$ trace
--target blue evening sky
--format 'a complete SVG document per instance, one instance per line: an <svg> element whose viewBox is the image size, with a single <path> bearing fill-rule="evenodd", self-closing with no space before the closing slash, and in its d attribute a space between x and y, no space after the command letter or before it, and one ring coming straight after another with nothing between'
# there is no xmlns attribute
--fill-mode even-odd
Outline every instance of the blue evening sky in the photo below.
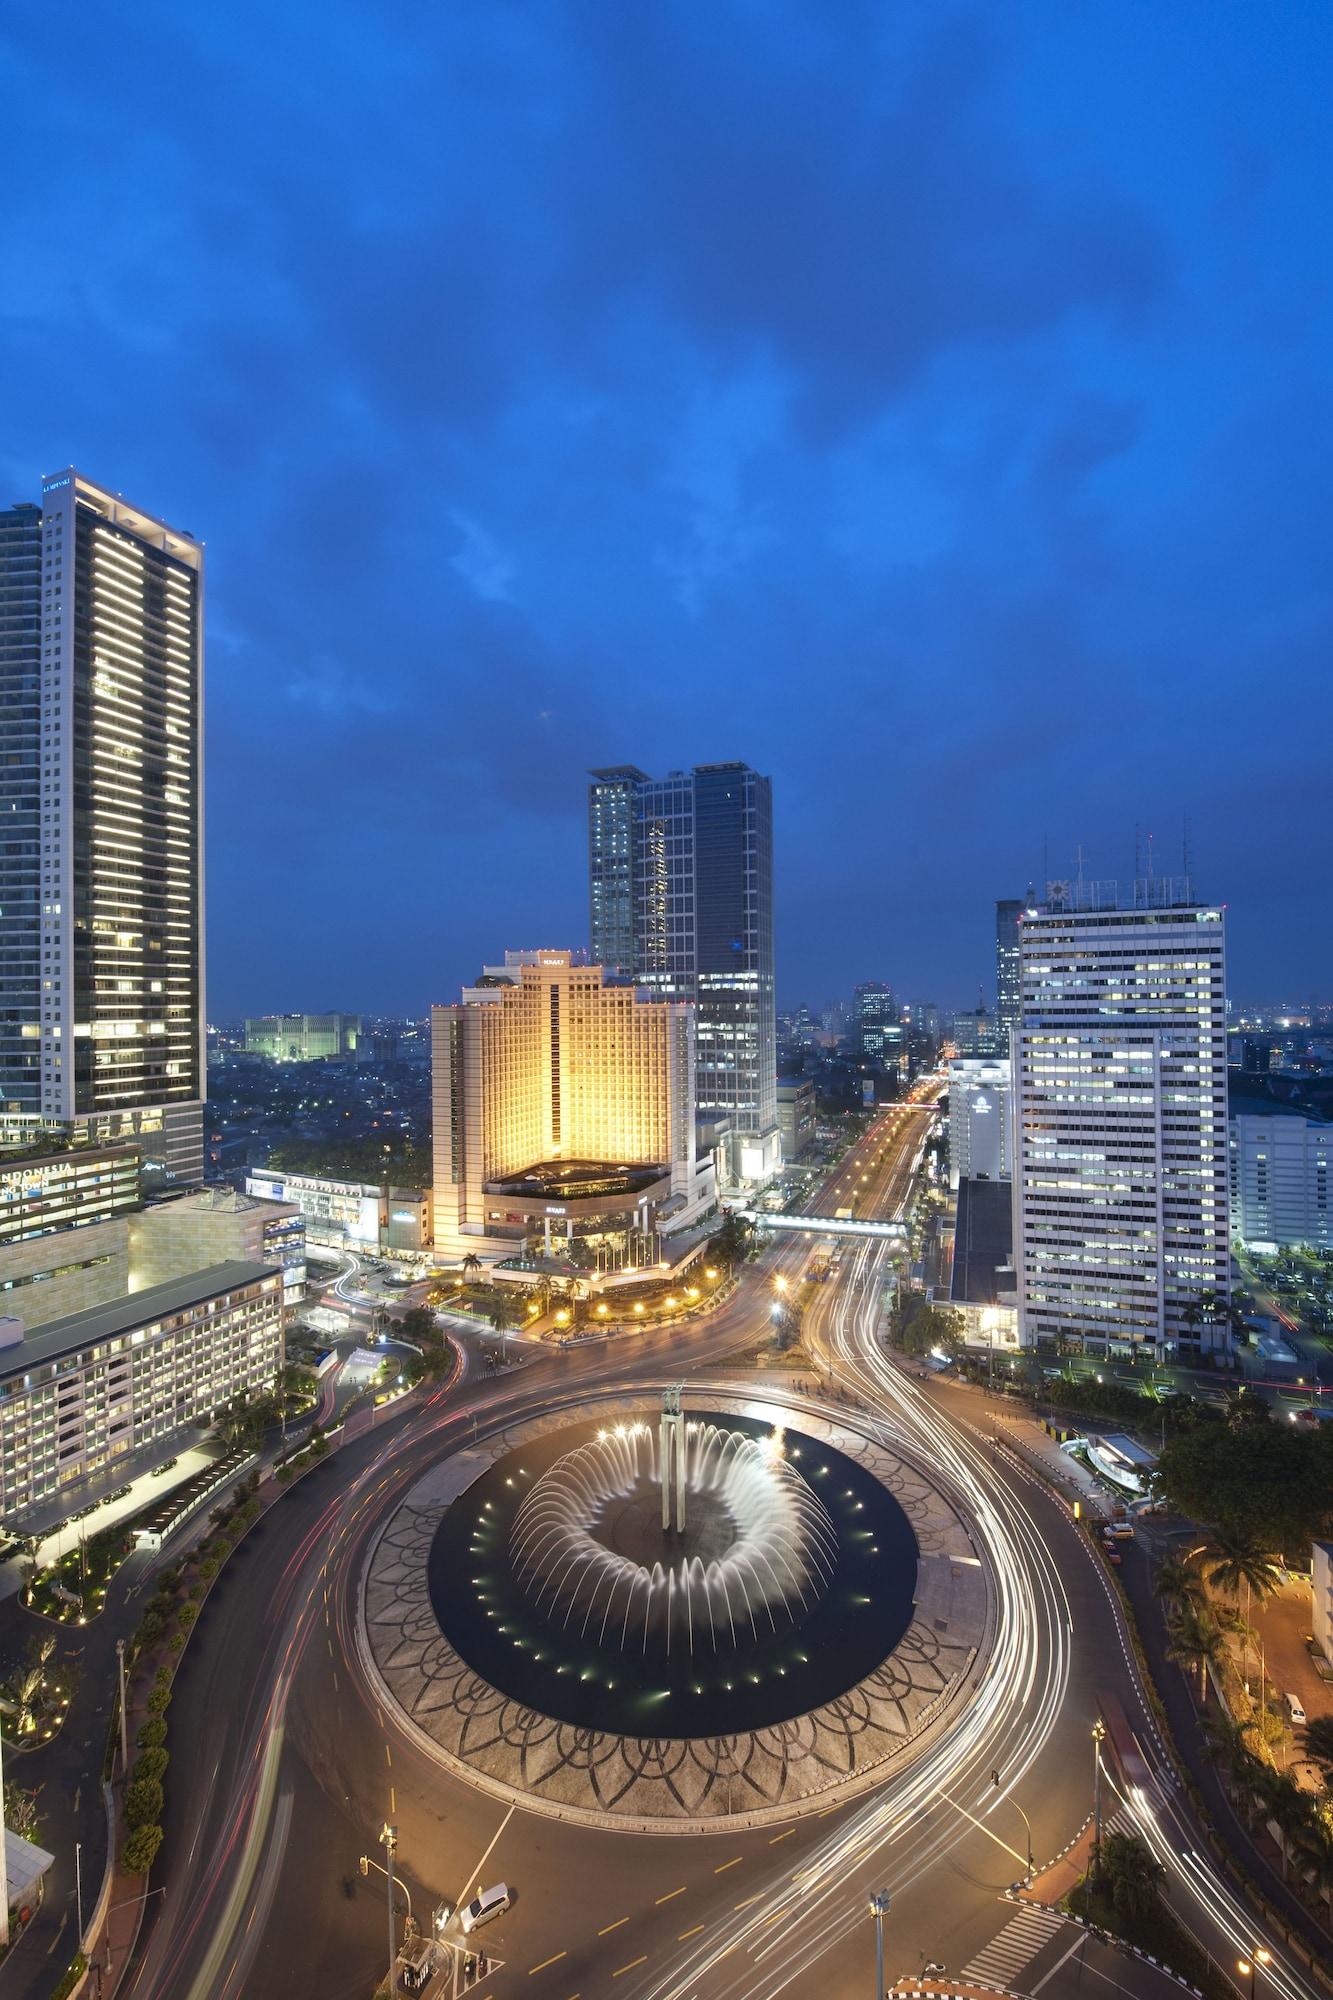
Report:
<svg viewBox="0 0 1333 2000"><path fill-rule="evenodd" d="M1329 113L1333 14L1325 0L1006 0L1005 6L708 0L170 5L55 0L0 16L0 502L36 496L40 474L70 462L207 540L209 982L215 1016L289 1005L419 1011L508 945L584 941L584 769L629 760L655 770L739 756L774 776L780 996L817 1002L867 976L958 1003L993 976L992 901L1049 872L1130 876L1136 821L1175 867L1188 815L1200 890L1230 905L1233 992L1279 996L1332 988L1333 338Z"/></svg>

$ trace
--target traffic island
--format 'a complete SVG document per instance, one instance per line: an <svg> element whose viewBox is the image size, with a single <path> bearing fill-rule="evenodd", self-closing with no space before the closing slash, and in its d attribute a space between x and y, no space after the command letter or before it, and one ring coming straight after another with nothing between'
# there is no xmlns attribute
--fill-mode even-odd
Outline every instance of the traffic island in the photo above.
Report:
<svg viewBox="0 0 1333 2000"><path fill-rule="evenodd" d="M716 1388L703 1408L677 1412L693 1430L688 1463L707 1504L668 1530L665 1552L653 1514L661 1481L659 1414L650 1397L601 1403L523 1424L438 1462L410 1491L377 1540L363 1579L358 1647L369 1678L417 1746L454 1774L509 1802L582 1824L658 1833L727 1830L827 1808L883 1782L944 1733L989 1648L993 1597L987 1569L957 1505L915 1458L816 1408L795 1411ZM813 1584L826 1511L838 1544L822 1591ZM799 1572L809 1603L794 1604L786 1590L753 1580ZM782 1453L781 1493L764 1494L761 1459ZM774 1536L769 1504L814 1540ZM797 1472L821 1509L816 1514L786 1472Z"/></svg>

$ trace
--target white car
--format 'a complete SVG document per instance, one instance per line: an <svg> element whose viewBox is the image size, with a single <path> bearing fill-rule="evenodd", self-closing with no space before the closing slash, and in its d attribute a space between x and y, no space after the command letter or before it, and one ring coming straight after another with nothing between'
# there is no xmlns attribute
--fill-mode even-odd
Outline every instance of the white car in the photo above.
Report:
<svg viewBox="0 0 1333 2000"><path fill-rule="evenodd" d="M463 1931L467 1934L511 1908L511 1893L505 1884L501 1883L483 1891L466 1906L462 1913L461 1922Z"/></svg>

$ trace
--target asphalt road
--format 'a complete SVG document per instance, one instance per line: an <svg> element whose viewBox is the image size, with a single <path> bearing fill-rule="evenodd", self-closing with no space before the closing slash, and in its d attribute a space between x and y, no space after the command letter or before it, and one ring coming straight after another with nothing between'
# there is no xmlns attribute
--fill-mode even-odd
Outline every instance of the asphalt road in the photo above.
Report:
<svg viewBox="0 0 1333 2000"><path fill-rule="evenodd" d="M861 1241L807 1310L804 1338L829 1350L837 1382L965 1492L982 1527L996 1581L997 1627L994 1660L948 1738L878 1794L788 1826L667 1840L592 1832L495 1805L425 1760L361 1687L349 1640L356 1582L367 1547L405 1488L440 1452L531 1407L689 1376L754 1337L767 1317L772 1276L799 1270L811 1245L789 1237L748 1274L742 1290L707 1321L587 1348L550 1352L510 1376L474 1380L396 1413L322 1463L242 1546L202 1617L173 1702L163 1885L125 1988L139 2000L263 2000L300 1993L365 2000L388 1957L384 1880L358 1871L386 1818L398 1827L398 1864L418 1920L442 1897L456 1904L478 1881L507 1880L516 1904L484 1937L504 1966L475 1990L481 1995L580 2000L767 2000L778 1992L850 2000L874 1983L867 1891L892 1890L888 1962L896 1974L942 1963L953 1976L990 1974L1057 2000L1102 1982L1160 2000L1161 1977L1067 1926L1015 1912L1002 1893L1025 1872L1027 1812L1037 1858L1050 1857L1076 1835L1092 1804L1092 1728L1100 1692L1115 1692L1161 1771L1109 1583L1062 1508L1026 1468L971 1427L970 1415L901 1375L878 1347L879 1302L888 1268L885 1242ZM838 1178L855 1173L863 1214L895 1213L905 1196L928 1118L902 1105L878 1118ZM1197 1844L1167 1778L1160 1809L1182 1851ZM1279 1964L1281 2000L1308 1991Z"/></svg>

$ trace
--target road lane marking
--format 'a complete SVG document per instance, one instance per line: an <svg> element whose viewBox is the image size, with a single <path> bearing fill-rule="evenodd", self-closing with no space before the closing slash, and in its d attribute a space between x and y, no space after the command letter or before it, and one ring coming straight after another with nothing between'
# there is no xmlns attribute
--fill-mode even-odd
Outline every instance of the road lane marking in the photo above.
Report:
<svg viewBox="0 0 1333 2000"><path fill-rule="evenodd" d="M743 1858L742 1856L736 1856L731 1860L715 1868L715 1873L725 1872L732 1867L739 1864Z"/></svg>
<svg viewBox="0 0 1333 2000"><path fill-rule="evenodd" d="M533 1976L567 1956L567 1952L563 1950L530 1969L528 1976Z"/></svg>
<svg viewBox="0 0 1333 2000"><path fill-rule="evenodd" d="M607 1935L619 1928L628 1923L630 1917L626 1916L599 1930L597 1934L599 1937Z"/></svg>
<svg viewBox="0 0 1333 2000"><path fill-rule="evenodd" d="M647 1953L639 1957L614 1971L611 1977L618 1978L623 1974L640 1966L647 1961Z"/></svg>
<svg viewBox="0 0 1333 2000"><path fill-rule="evenodd" d="M678 1935L677 1941L685 1941L702 1932L705 1926L701 1924L683 1933Z"/></svg>
<svg viewBox="0 0 1333 2000"><path fill-rule="evenodd" d="M792 1836L797 1830L794 1826L775 1836L770 1840L769 1844L775 1844Z"/></svg>
<svg viewBox="0 0 1333 2000"><path fill-rule="evenodd" d="M736 1904L733 1908L738 1911L745 1909L761 1899L761 1894L757 1894Z"/></svg>
<svg viewBox="0 0 1333 2000"><path fill-rule="evenodd" d="M658 1906L670 1901L681 1894L685 1893L686 1885L682 1886L656 1899L656 1902Z"/></svg>

